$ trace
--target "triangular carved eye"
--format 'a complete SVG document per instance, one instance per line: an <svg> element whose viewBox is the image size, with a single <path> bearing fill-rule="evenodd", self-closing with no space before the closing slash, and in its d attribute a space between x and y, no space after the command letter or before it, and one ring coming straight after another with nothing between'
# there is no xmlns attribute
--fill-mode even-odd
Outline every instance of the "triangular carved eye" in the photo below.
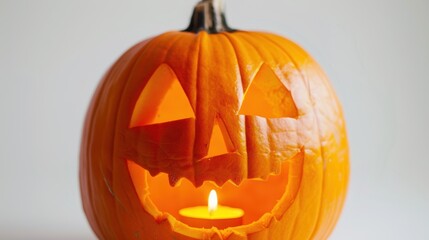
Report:
<svg viewBox="0 0 429 240"><path fill-rule="evenodd" d="M265 64L263 64L253 80L252 81L245 93L239 113L243 115L258 116L269 118L281 118L285 117L296 118L298 117L298 111L293 99L291 93L283 84L270 67Z"/></svg>
<svg viewBox="0 0 429 240"><path fill-rule="evenodd" d="M190 118L195 118L195 114L185 93L177 77L172 69L166 64L162 64L155 72L150 79L141 93L135 105L130 124L130 128L135 127L155 124L168 122Z"/></svg>

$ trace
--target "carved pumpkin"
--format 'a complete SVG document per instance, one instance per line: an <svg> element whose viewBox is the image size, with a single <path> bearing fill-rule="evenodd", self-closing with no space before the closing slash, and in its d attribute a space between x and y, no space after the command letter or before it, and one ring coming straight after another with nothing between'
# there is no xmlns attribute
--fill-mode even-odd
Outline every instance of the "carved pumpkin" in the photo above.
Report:
<svg viewBox="0 0 429 240"><path fill-rule="evenodd" d="M84 210L95 233L102 239L322 239L326 239L334 227L343 205L348 179L348 149L344 121L340 105L323 71L305 51L289 40L273 34L232 30L228 28L219 7L211 1L202 1L195 9L191 25L186 31L166 33L140 43L128 50L111 68L101 82L94 96L87 115L81 148L80 179ZM181 208L205 203L210 189L217 189L220 203L242 208L245 212L243 225L221 229L214 228L207 229L189 226L178 220L178 212Z"/></svg>

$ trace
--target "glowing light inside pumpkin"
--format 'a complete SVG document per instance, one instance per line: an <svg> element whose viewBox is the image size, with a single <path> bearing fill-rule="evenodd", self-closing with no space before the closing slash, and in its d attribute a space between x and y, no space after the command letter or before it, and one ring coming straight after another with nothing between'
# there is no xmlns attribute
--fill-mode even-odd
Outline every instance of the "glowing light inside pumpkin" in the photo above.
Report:
<svg viewBox="0 0 429 240"><path fill-rule="evenodd" d="M179 212L179 220L188 225L193 227L208 228L216 227L219 229L224 229L230 227L239 226L243 224L244 211L239 208L234 208L226 206L218 205L218 201L217 194L215 190L211 190L208 199L208 206L198 206L180 209Z"/></svg>
<svg viewBox="0 0 429 240"><path fill-rule="evenodd" d="M217 194L215 190L211 190L210 195L209 193L208 204L208 210L210 215L214 215L213 214L217 209L218 205L218 201Z"/></svg>

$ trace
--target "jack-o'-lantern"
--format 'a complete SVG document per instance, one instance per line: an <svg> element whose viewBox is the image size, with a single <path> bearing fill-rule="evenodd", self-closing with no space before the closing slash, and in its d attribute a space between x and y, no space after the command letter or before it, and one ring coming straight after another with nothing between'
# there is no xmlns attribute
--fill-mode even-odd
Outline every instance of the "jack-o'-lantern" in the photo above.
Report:
<svg viewBox="0 0 429 240"><path fill-rule="evenodd" d="M343 205L348 179L348 147L341 107L323 71L306 52L290 40L268 33L238 31L228 27L218 1L204 0L196 6L190 27L184 31L168 32L135 45L122 56L105 75L94 96L87 115L81 148L80 177L83 206L88 219L97 236L102 239L257 239L326 239L334 227ZM245 213L239 226L212 227L199 227L182 221L178 210L191 206L204 205L212 188L218 192L219 203L242 209Z"/></svg>

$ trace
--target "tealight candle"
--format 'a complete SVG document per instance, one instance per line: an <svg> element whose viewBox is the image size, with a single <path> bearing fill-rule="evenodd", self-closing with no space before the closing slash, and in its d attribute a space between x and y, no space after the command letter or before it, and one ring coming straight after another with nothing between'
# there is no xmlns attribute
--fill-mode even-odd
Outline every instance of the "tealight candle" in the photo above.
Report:
<svg viewBox="0 0 429 240"><path fill-rule="evenodd" d="M242 225L242 223L244 212L242 209L225 206L218 205L216 190L211 190L208 200L208 206L198 206L181 209L179 212L180 218L182 222L187 224L192 227L207 228L216 227L219 229L224 229L228 227L232 227Z"/></svg>

